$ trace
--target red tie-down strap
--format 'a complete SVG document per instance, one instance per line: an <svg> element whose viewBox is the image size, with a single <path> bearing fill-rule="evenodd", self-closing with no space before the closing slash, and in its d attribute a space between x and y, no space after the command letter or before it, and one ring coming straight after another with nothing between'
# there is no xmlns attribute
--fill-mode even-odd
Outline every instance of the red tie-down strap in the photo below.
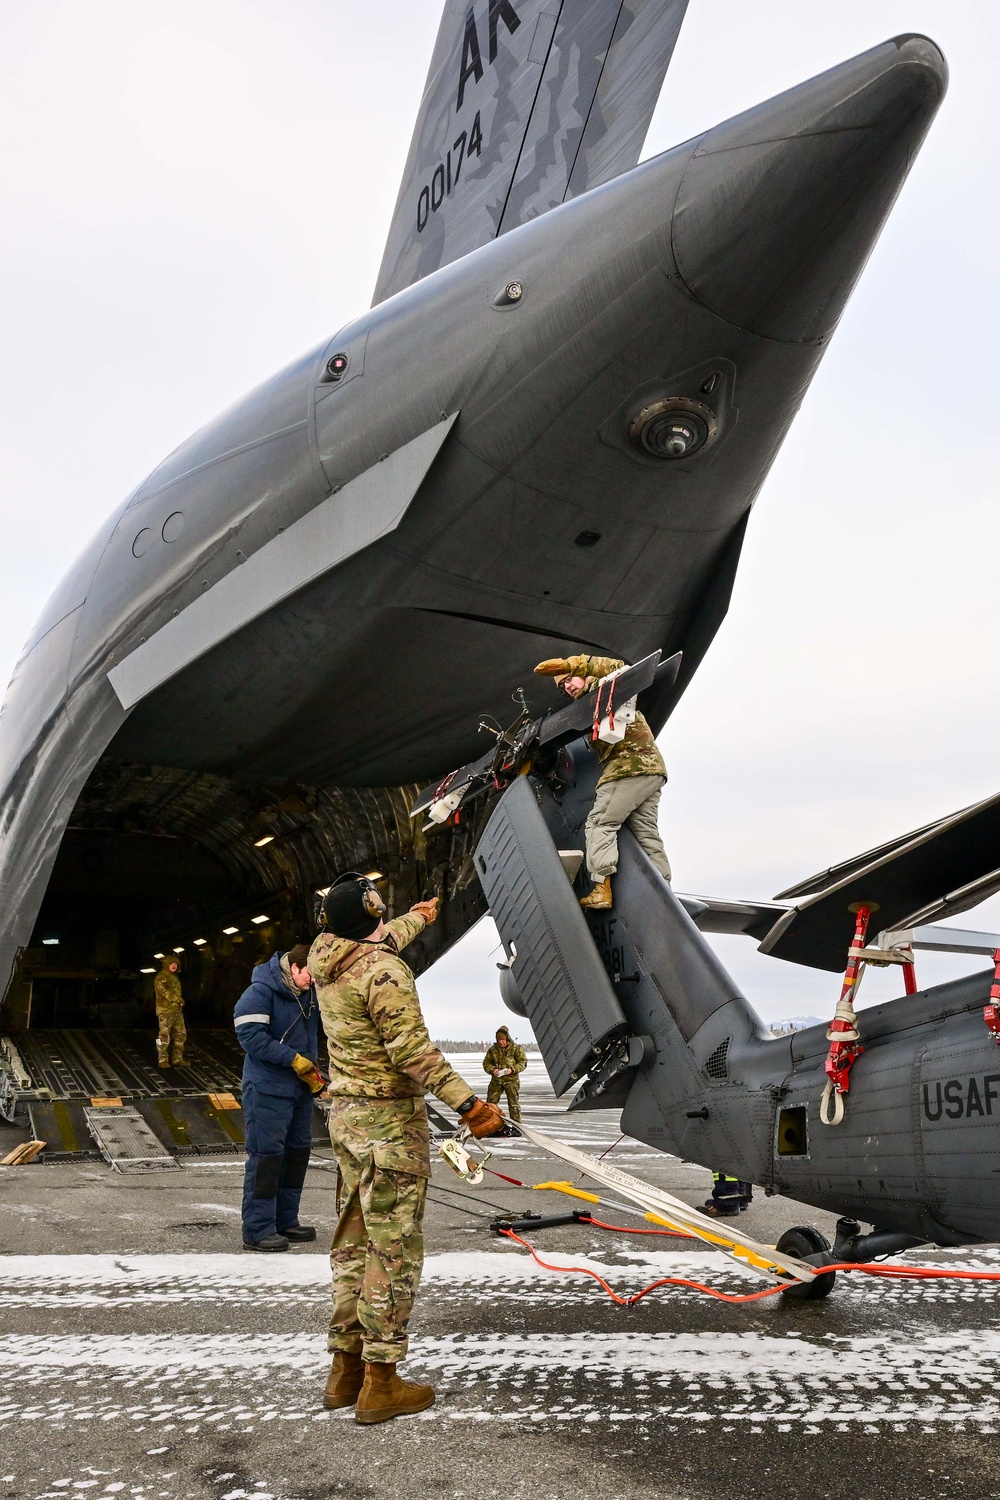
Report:
<svg viewBox="0 0 1000 1500"><path fill-rule="evenodd" d="M821 1121L826 1124L839 1124L844 1117L843 1096L849 1091L849 1071L864 1049L860 1042L854 1005L854 997L862 971L863 961L861 954L865 946L867 927L871 912L867 906L859 906L856 912L856 923L839 1001L827 1037L831 1045L824 1067L828 1080L820 1110Z"/></svg>
<svg viewBox="0 0 1000 1500"><path fill-rule="evenodd" d="M1000 1046L1000 948L993 952L994 966L994 976L990 993L990 1002L984 1009L984 1021L995 1042Z"/></svg>
<svg viewBox="0 0 1000 1500"><path fill-rule="evenodd" d="M599 737L602 716L606 713L609 728L613 727L614 721L614 694L616 680L614 676L598 682L595 698L595 704L592 735L592 739L595 743ZM602 701L604 688L608 689L606 701Z"/></svg>

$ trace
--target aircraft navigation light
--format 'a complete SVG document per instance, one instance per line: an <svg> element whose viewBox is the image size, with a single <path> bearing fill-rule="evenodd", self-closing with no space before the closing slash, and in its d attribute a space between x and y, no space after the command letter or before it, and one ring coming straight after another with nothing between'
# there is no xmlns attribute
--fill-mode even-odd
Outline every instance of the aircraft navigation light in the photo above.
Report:
<svg viewBox="0 0 1000 1500"><path fill-rule="evenodd" d="M222 930L225 935L235 935L239 930L237 926L228 926Z"/></svg>
<svg viewBox="0 0 1000 1500"><path fill-rule="evenodd" d="M157 971L152 967L144 967L139 971L143 974L153 974Z"/></svg>
<svg viewBox="0 0 1000 1500"><path fill-rule="evenodd" d="M183 946L175 946L172 951L177 954L181 953L185 951Z"/></svg>
<svg viewBox="0 0 1000 1500"><path fill-rule="evenodd" d="M198 947L207 945L207 940L203 938L193 939L193 945Z"/></svg>
<svg viewBox="0 0 1000 1500"><path fill-rule="evenodd" d="M252 924L259 925L267 922L271 919L266 915L261 914L251 918Z"/></svg>
<svg viewBox="0 0 1000 1500"><path fill-rule="evenodd" d="M265 846L274 840L275 836L274 834L265 834L254 842L254 847L260 848Z"/></svg>
<svg viewBox="0 0 1000 1500"><path fill-rule="evenodd" d="M55 946L59 945L59 937L47 937L42 939L43 946Z"/></svg>

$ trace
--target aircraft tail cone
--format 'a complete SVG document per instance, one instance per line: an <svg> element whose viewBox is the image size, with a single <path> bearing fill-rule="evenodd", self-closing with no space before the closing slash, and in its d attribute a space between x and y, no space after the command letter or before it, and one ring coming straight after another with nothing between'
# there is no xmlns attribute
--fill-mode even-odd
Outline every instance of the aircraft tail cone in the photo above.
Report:
<svg viewBox="0 0 1000 1500"><path fill-rule="evenodd" d="M885 221L947 87L947 64L935 44L923 36L909 35L893 39L711 130L700 143L685 170L673 213L672 246L678 270L690 293L711 311L749 332L785 342L820 342L832 331Z"/></svg>

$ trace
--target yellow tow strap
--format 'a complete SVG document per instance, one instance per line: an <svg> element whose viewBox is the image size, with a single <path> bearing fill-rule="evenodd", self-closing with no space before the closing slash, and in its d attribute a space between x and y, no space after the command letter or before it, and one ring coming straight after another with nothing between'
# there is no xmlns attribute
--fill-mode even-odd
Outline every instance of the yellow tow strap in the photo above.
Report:
<svg viewBox="0 0 1000 1500"><path fill-rule="evenodd" d="M738 1262L776 1280L810 1281L819 1273L816 1268L795 1256L755 1241L732 1228L724 1230L709 1228L702 1215L678 1198L567 1144L524 1124L519 1124L517 1128L525 1138L599 1183L612 1188L641 1208L652 1221L718 1247ZM569 1182L551 1182L540 1185L592 1202L600 1202L599 1198L574 1187Z"/></svg>

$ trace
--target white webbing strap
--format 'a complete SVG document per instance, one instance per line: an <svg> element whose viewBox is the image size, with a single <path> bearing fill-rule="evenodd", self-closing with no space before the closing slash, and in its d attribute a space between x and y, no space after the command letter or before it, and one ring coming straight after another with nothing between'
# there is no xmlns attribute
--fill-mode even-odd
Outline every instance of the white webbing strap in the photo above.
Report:
<svg viewBox="0 0 1000 1500"><path fill-rule="evenodd" d="M679 1229L722 1250L742 1265L775 1280L795 1279L808 1282L821 1272L794 1256L776 1252L774 1247L761 1244L729 1228L722 1230L708 1225L702 1215L674 1196L525 1124L519 1122L515 1128L532 1143L582 1171L595 1181L614 1188L670 1228Z"/></svg>

